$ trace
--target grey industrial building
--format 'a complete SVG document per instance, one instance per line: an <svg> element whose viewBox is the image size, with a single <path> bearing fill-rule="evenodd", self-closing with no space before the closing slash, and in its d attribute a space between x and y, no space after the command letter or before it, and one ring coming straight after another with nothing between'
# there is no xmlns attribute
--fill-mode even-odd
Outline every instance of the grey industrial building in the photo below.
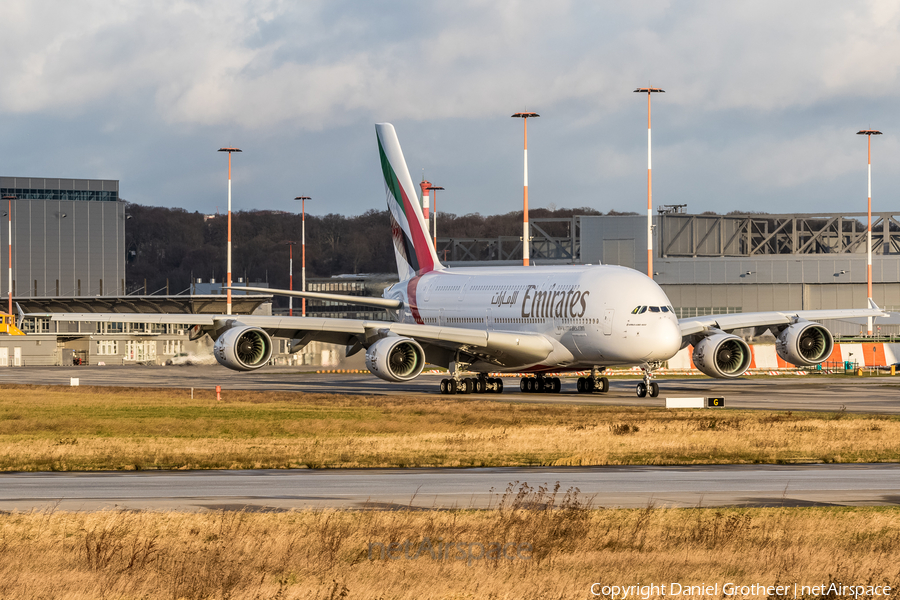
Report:
<svg viewBox="0 0 900 600"><path fill-rule="evenodd" d="M3 214L11 206L12 224L13 296L19 298L61 296L97 296L125 294L125 203L119 199L119 181L112 180L0 177L0 196L13 199L2 202ZM0 223L0 271L8 265L9 232L7 224ZM0 277L0 295L8 295L8 277Z"/></svg>

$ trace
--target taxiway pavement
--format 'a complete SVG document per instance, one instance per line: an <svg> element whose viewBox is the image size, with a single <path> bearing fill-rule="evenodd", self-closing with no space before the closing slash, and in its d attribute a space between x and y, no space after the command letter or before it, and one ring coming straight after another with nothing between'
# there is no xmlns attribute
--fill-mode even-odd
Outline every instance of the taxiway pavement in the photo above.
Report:
<svg viewBox="0 0 900 600"><path fill-rule="evenodd" d="M576 394L574 378L563 378L563 392L559 394L525 394L518 391L518 378L503 378L506 389L503 394L471 394L467 398L497 401L642 406L665 406L665 397L696 397L725 396L727 408L783 410L839 411L886 414L900 414L900 377L831 377L810 375L799 377L767 377L720 380L705 378L656 379L661 387L660 398L637 398L634 391L638 379L612 379L608 394ZM46 385L69 385L70 378L78 378L81 385L214 389L217 384L224 389L268 390L363 395L437 395L441 376L426 374L410 382L400 383L385 382L370 374L321 374L305 372L295 367L267 367L253 372L236 372L217 365L205 366L149 366L20 367L0 370L0 383L16 383Z"/></svg>
<svg viewBox="0 0 900 600"><path fill-rule="evenodd" d="M172 472L0 473L0 511L53 509L68 510L132 509L179 510L283 510L303 508L386 509L406 508L431 509L496 507L507 487L515 494L523 483L536 490L540 485L551 491L559 482L558 503L568 489L579 489L578 498L596 507L661 507L881 505L900 505L900 464L858 464L850 465L746 465L657 467L649 466L544 468L287 470Z"/></svg>

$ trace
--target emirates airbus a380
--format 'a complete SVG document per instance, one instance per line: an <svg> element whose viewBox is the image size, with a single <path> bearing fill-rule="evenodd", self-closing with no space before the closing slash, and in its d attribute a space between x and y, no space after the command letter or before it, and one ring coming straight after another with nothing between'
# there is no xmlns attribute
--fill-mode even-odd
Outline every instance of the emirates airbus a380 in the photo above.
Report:
<svg viewBox="0 0 900 600"><path fill-rule="evenodd" d="M266 366L273 353L272 337L291 337L293 352L314 341L346 345L348 356L364 350L368 370L386 381L401 382L417 378L427 363L447 368L450 375L441 381L441 393L502 392L503 381L488 374L498 372L533 374L520 379L520 391L559 393L561 380L544 374L590 370L591 376L578 379L578 393L607 392L610 384L602 372L611 367L640 367L645 377L636 387L638 397L659 395L659 385L652 381L653 370L688 345L694 345L693 362L701 372L716 378L737 378L749 368L752 354L747 343L731 331L753 327L757 336L770 329L776 337L777 354L794 365L812 365L825 361L831 354L834 338L826 328L812 320L886 315L873 304L867 309L768 312L716 315L678 320L664 291L648 276L626 267L601 265L537 267L447 268L440 263L427 231L410 176L393 125L382 122L376 129L400 282L385 291L383 298L279 290L275 293L382 307L389 310L394 322L305 317L225 315L191 315L55 314L53 320L180 323L191 326L192 340L208 333L215 338L214 354L220 365L245 372ZM247 291L273 292L268 288L240 287Z"/></svg>

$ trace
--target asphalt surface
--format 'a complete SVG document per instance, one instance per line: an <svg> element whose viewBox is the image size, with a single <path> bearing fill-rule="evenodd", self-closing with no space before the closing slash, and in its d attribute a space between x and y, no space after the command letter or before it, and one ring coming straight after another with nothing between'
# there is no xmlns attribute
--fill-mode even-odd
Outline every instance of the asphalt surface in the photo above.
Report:
<svg viewBox="0 0 900 600"><path fill-rule="evenodd" d="M708 378L656 379L662 389L658 398L637 398L634 391L638 379L612 379L609 393L585 395L575 392L576 378L563 378L563 391L559 394L525 394L518 392L518 378L503 378L506 389L503 394L468 395L474 399L504 401L635 406L665 406L665 397L699 397L724 396L727 408L782 410L845 411L863 413L900 414L900 377L841 376L835 377L810 375L803 377L769 377L717 380ZM361 395L439 395L440 375L424 375L407 383L389 383L369 374L320 374L304 372L295 367L268 367L252 372L237 372L216 365L204 366L166 366L152 367L130 366L33 367L0 369L0 383L20 383L54 385L69 385L70 378L78 378L81 385L214 389L217 384L224 389L277 390L310 393L337 393Z"/></svg>
<svg viewBox="0 0 900 600"><path fill-rule="evenodd" d="M508 486L516 493L523 483L536 490L540 485L550 490L559 482L558 503L569 488L578 488L578 498L596 507L828 506L900 505L900 464L867 464L863 465L810 465L794 466L752 465L724 466L439 469L291 470L112 473L52 473L0 474L0 510L90 510L109 509L242 510L259 511L304 508L391 509L411 507L420 509L481 508L496 506Z"/></svg>

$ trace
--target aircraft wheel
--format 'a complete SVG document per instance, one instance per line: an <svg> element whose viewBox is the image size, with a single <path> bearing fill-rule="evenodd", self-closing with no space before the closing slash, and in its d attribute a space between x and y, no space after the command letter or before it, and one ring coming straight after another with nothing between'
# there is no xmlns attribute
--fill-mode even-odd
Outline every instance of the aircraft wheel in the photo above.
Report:
<svg viewBox="0 0 900 600"><path fill-rule="evenodd" d="M659 396L659 385L655 382L651 382L649 386L649 396L654 398Z"/></svg>
<svg viewBox="0 0 900 600"><path fill-rule="evenodd" d="M495 381L495 387L494 391L499 394L503 392L503 380L499 378L497 378L493 381Z"/></svg>
<svg viewBox="0 0 900 600"><path fill-rule="evenodd" d="M457 380L453 379L448 379L448 394L454 395L458 393L459 389Z"/></svg>
<svg viewBox="0 0 900 600"><path fill-rule="evenodd" d="M528 392L528 382L527 378L521 378L520 381L520 391L524 393L524 392Z"/></svg>
<svg viewBox="0 0 900 600"><path fill-rule="evenodd" d="M643 382L639 382L636 387L636 393L638 397L643 398L647 396L647 385Z"/></svg>
<svg viewBox="0 0 900 600"><path fill-rule="evenodd" d="M593 393L595 390L595 380L591 377L585 377L584 389L586 393Z"/></svg>
<svg viewBox="0 0 900 600"><path fill-rule="evenodd" d="M558 378L553 378L552 393L559 393L561 390L561 380Z"/></svg>
<svg viewBox="0 0 900 600"><path fill-rule="evenodd" d="M607 377L601 377L597 382L599 385L598 390L600 393L604 393L608 392L609 388L609 381Z"/></svg>
<svg viewBox="0 0 900 600"><path fill-rule="evenodd" d="M584 377L580 377L578 378L576 388L578 393L584 393L584 383L585 379Z"/></svg>
<svg viewBox="0 0 900 600"><path fill-rule="evenodd" d="M448 394L448 380L446 379L442 379L440 383L440 390L441 394Z"/></svg>
<svg viewBox="0 0 900 600"><path fill-rule="evenodd" d="M477 393L485 393L486 387L486 380L482 378L478 378L480 379L475 380Z"/></svg>

